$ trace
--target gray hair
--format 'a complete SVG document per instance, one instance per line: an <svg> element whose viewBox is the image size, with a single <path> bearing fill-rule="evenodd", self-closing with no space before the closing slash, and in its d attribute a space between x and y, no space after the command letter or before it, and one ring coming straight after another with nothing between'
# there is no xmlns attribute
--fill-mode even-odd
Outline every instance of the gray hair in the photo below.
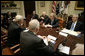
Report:
<svg viewBox="0 0 85 56"><path fill-rule="evenodd" d="M16 15L14 20L12 21L16 21L16 22L21 20L25 18L24 17L20 15Z"/></svg>
<svg viewBox="0 0 85 56"><path fill-rule="evenodd" d="M78 18L79 17L78 14L74 14L71 16L74 16Z"/></svg>
<svg viewBox="0 0 85 56"><path fill-rule="evenodd" d="M34 19L30 21L29 24L29 30L33 30L37 28L39 28L40 25L38 20L36 19Z"/></svg>

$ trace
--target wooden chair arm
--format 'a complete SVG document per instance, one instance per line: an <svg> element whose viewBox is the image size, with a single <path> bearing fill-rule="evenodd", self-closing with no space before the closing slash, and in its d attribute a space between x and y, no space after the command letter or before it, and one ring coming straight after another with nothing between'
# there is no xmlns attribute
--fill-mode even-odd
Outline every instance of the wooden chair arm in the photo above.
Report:
<svg viewBox="0 0 85 56"><path fill-rule="evenodd" d="M16 44L18 45L15 45L9 49L14 49L16 47L20 45L21 44Z"/></svg>
<svg viewBox="0 0 85 56"><path fill-rule="evenodd" d="M14 51L14 54L20 51L20 48L18 48L18 49Z"/></svg>

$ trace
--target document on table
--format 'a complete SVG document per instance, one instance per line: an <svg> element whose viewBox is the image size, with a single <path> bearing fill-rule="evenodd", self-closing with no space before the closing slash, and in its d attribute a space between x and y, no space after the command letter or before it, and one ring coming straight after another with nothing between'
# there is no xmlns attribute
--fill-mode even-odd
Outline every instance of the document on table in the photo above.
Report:
<svg viewBox="0 0 85 56"><path fill-rule="evenodd" d="M49 41L52 42L54 45L56 42L56 40L57 38L51 35L48 35L46 39L45 37L43 40L46 45L48 45L48 41L47 38L48 38L52 39ZM37 35L40 39L42 36L38 35Z"/></svg>
<svg viewBox="0 0 85 56"><path fill-rule="evenodd" d="M59 35L61 35L65 37L69 36L68 35L67 33L59 32Z"/></svg>
<svg viewBox="0 0 85 56"><path fill-rule="evenodd" d="M77 36L80 35L76 32L71 30L66 29L62 29L64 30L61 30L61 32L67 33L71 35Z"/></svg>
<svg viewBox="0 0 85 56"><path fill-rule="evenodd" d="M51 25L50 25L44 25L45 27L49 27L47 26L52 27Z"/></svg>
<svg viewBox="0 0 85 56"><path fill-rule="evenodd" d="M60 52L64 53L69 55L70 49L70 47L65 46L64 47L61 43L58 48Z"/></svg>

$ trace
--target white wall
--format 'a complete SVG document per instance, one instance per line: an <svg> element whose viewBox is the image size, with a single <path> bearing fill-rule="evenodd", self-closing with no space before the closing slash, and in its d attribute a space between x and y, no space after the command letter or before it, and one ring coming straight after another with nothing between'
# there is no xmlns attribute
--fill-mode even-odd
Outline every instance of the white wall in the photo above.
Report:
<svg viewBox="0 0 85 56"><path fill-rule="evenodd" d="M68 7L68 15L74 14L78 14L84 11L82 10L75 10L75 5L76 1L70 1L70 3Z"/></svg>
<svg viewBox="0 0 85 56"><path fill-rule="evenodd" d="M51 12L51 11L52 7L51 9L52 5L50 4L53 4L49 1L45 1L45 7L41 7L40 4L41 1L37 1L35 2L36 8L36 12L39 16L43 14L42 13L44 10L48 16Z"/></svg>
<svg viewBox="0 0 85 56"><path fill-rule="evenodd" d="M54 1L45 1L45 7L40 7L40 1L37 1L35 2L36 6L36 11L39 16L41 15L43 11L46 11L47 15L51 15L50 14L52 11L52 2ZM67 14L69 15L74 14L78 14L84 11L82 10L75 10L75 2L77 1L70 1L70 4L68 5ZM56 3L58 2L60 1L56 1ZM55 12L55 14L56 14L56 13Z"/></svg>

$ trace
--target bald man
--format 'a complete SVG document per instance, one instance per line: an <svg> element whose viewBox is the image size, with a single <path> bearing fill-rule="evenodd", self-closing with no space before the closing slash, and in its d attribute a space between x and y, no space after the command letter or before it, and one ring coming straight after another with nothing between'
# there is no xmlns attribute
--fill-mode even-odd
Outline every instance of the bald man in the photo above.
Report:
<svg viewBox="0 0 85 56"><path fill-rule="evenodd" d="M10 47L16 44L19 44L20 42L20 34L22 30L23 32L24 28L20 27L23 25L23 20L24 20L23 16L19 15L18 14L12 22L11 20L11 22L8 29L8 34L7 45Z"/></svg>
<svg viewBox="0 0 85 56"><path fill-rule="evenodd" d="M47 13L43 11L41 16L40 17L40 22L45 23L49 17L45 14Z"/></svg>
<svg viewBox="0 0 85 56"><path fill-rule="evenodd" d="M47 26L49 27L56 28L54 27L59 27L59 23L58 19L55 18L54 13L51 13L49 18L45 23L46 26L48 24L52 26Z"/></svg>
<svg viewBox="0 0 85 56"><path fill-rule="evenodd" d="M40 25L38 21L39 20L34 19L29 22L29 27L26 29L29 31L25 31L21 32L20 41L20 45L21 51L23 55L30 55L28 56L35 55L44 55L42 56L47 55L48 56L49 55L53 55L54 51L54 44L52 44L49 40L48 38L48 46L45 44L42 38L37 37L37 35L36 35L39 30Z"/></svg>
<svg viewBox="0 0 85 56"><path fill-rule="evenodd" d="M83 26L82 22L78 21L78 15L74 14L73 13L72 20L73 21L68 22L66 26L66 28L72 30L72 31L76 31L80 34L81 33L83 33Z"/></svg>

